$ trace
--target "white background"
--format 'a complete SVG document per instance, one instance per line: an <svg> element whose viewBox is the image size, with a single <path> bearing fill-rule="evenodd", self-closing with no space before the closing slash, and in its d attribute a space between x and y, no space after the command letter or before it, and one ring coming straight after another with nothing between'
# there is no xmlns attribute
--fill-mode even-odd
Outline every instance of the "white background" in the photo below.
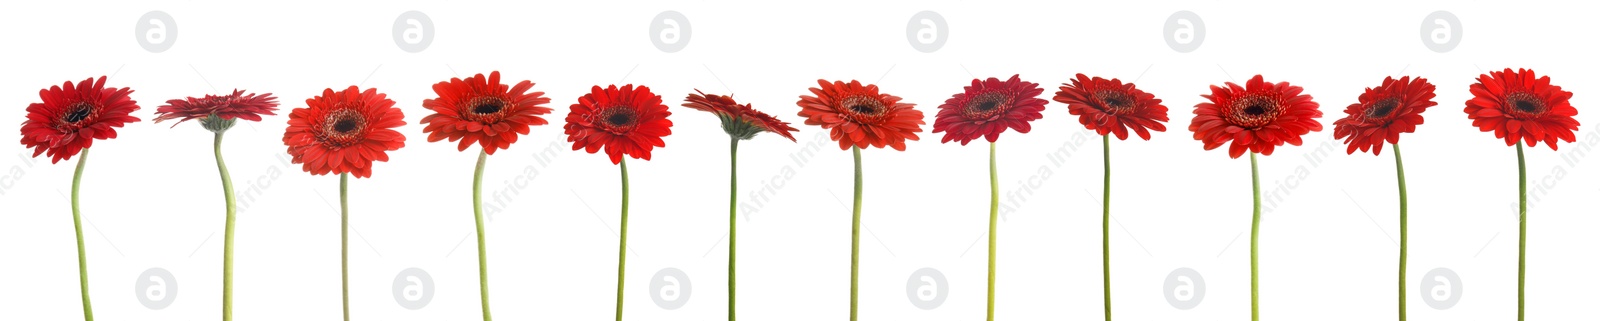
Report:
<svg viewBox="0 0 1600 321"><path fill-rule="evenodd" d="M631 160L632 204L626 316L631 320L712 320L726 316L727 145L714 116L677 106L692 89L728 94L800 127L798 144L765 133L740 146L740 201L756 208L749 194L770 186L770 199L740 220L739 311L744 320L842 320L848 312L851 158L816 127L800 125L794 103L818 78L868 81L919 106L931 127L937 105L975 78L1017 75L1053 91L1075 73L1122 78L1165 100L1173 122L1149 141L1113 141L1113 273L1115 315L1122 320L1240 320L1249 316L1250 165L1219 150L1204 151L1185 128L1208 86L1256 75L1300 85L1322 105L1324 130L1261 159L1262 188L1286 194L1264 216L1261 238L1261 314L1269 320L1361 320L1394 318L1398 221L1392 156L1345 155L1330 125L1363 90L1392 75L1425 76L1438 86L1438 101L1417 133L1402 135L1410 190L1410 315L1413 320L1508 320L1516 314L1516 166L1513 148L1471 126L1461 110L1477 74L1506 67L1532 67L1573 93L1583 124L1578 143L1527 149L1530 192L1528 319L1550 320L1587 314L1600 295L1592 287L1600 173L1589 155L1600 141L1590 104L1600 82L1585 33L1590 15L1565 3L1333 1L1316 3L1055 1L1051 2L767 2L695 1L612 3L363 2L323 1L228 3L179 1L77 2L23 1L4 4L6 58L0 60L0 116L19 123L41 87L111 74L110 85L133 87L143 120L94 145L81 190L94 312L104 320L210 320L219 315L223 216L209 133L196 124L150 124L156 106L168 99L243 89L282 96L282 114L230 130L224 149L237 188L256 200L241 205L236 234L235 315L238 320L338 320L340 313L338 178L308 175L280 159L287 112L326 87L377 87L406 111L408 144L374 167L374 176L351 181L351 316L361 320L472 320L480 315L469 186L476 149L458 152L453 143L427 143L419 125L432 83L498 69L506 80L531 79L554 100L551 122L489 159L484 192L511 195L487 220L493 314L503 320L612 320L619 174L604 156L571 151L559 126L570 105L593 84L647 84L672 107L673 133L650 161ZM983 145L938 144L940 135L926 134L903 152L866 149L860 303L861 320L976 320L984 315L987 156ZM1054 101L1028 134L1004 133L999 143L1001 186L1009 210L1000 226L997 318L1011 320L1101 319L1100 142ZM81 318L74 241L67 199L74 162L51 163L16 144L0 155L5 184L0 192L0 320L72 320ZM678 53L661 53L649 42L649 19L666 9L684 13L692 23L691 44ZM432 45L420 54L400 51L389 33L396 16L411 9L427 13L437 29ZM904 35L911 14L937 10L949 23L949 41L934 54L915 51ZM1461 45L1447 54L1429 51L1418 33L1424 15L1448 9L1462 20ZM418 311L402 308L391 295L394 275L409 266L427 270L436 285L431 303ZM152 9L172 14L181 33L164 53L144 52L130 29ZM1200 49L1177 53L1163 41L1163 21L1179 9L1198 13L1208 30ZM1174 309L1163 297L1162 280L1180 266L1203 274L1207 294L1194 310ZM1421 275L1437 267L1453 269L1463 279L1460 303L1443 311L1422 304ZM173 305L156 311L138 304L137 275L154 266L172 271L180 287ZM944 305L926 311L911 305L905 289L912 270L935 267L949 279ZM686 271L693 288L685 306L671 311L651 303L650 277L667 266ZM809 147L817 156L803 163L789 157ZM528 185L516 187L517 176L537 172Z"/></svg>

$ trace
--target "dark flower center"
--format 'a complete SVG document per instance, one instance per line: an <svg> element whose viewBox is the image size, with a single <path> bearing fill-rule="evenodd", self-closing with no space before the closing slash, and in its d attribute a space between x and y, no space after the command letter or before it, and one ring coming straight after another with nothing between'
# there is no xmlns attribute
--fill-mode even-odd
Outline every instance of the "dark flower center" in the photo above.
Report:
<svg viewBox="0 0 1600 321"><path fill-rule="evenodd" d="M1131 111L1135 105L1133 99L1124 92L1118 91L1108 91L1099 91L1094 93L1095 98L1102 102L1102 107L1103 111L1113 114L1122 114Z"/></svg>
<svg viewBox="0 0 1600 321"><path fill-rule="evenodd" d="M636 111L629 106L618 105L607 108L601 110L593 116L602 126L601 127L618 133L627 132L637 125L639 118Z"/></svg>
<svg viewBox="0 0 1600 321"><path fill-rule="evenodd" d="M1511 113L1521 116L1537 116L1542 114L1547 111L1547 107L1544 102L1537 97L1529 93L1523 92L1516 92L1506 95L1507 107L1511 108Z"/></svg>
<svg viewBox="0 0 1600 321"><path fill-rule="evenodd" d="M472 110L473 113L481 115L497 113L504 107L505 103L498 99L484 99L476 103Z"/></svg>
<svg viewBox="0 0 1600 321"><path fill-rule="evenodd" d="M1381 100L1371 105L1367 110L1365 114L1366 118L1371 119L1380 119L1391 115L1399 106L1399 99L1393 97Z"/></svg>
<svg viewBox="0 0 1600 321"><path fill-rule="evenodd" d="M883 114L888 110L881 101L872 97L862 96L850 96L842 100L842 105L846 107L853 116L862 117L869 117L878 116Z"/></svg>
<svg viewBox="0 0 1600 321"><path fill-rule="evenodd" d="M69 124L75 124L87 118L92 114L94 107L92 104L85 102L78 102L69 106L69 111L63 115L63 120Z"/></svg>
<svg viewBox="0 0 1600 321"><path fill-rule="evenodd" d="M353 145L361 141L363 132L367 123L367 119L354 109L344 108L328 113L323 120L321 131L316 132L316 137L327 146L333 148L338 148Z"/></svg>
<svg viewBox="0 0 1600 321"><path fill-rule="evenodd" d="M1267 125L1277 118L1283 112L1283 107L1272 97L1256 94L1238 97L1229 107L1231 111L1227 113L1228 120L1233 124L1242 127L1254 129Z"/></svg>
<svg viewBox="0 0 1600 321"><path fill-rule="evenodd" d="M993 92L987 92L978 95L969 100L963 110L963 114L967 119L976 120L988 120L999 114L1004 113L1007 102L1007 97L1001 93Z"/></svg>

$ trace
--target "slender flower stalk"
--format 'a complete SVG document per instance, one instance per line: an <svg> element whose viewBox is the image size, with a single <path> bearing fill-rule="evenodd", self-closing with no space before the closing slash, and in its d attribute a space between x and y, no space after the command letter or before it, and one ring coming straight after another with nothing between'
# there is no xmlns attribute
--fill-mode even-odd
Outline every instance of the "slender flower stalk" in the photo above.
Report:
<svg viewBox="0 0 1600 321"><path fill-rule="evenodd" d="M854 160L854 188L852 214L852 240L850 300L850 321L857 321L858 300L860 222L862 203L863 181L861 156L859 147L851 147Z"/></svg>
<svg viewBox="0 0 1600 321"><path fill-rule="evenodd" d="M621 206L619 244L616 307L615 317L617 321L621 321L623 317L624 289L625 272L627 248L628 214L629 187L626 160L623 159L618 162L621 174Z"/></svg>
<svg viewBox="0 0 1600 321"><path fill-rule="evenodd" d="M1523 144L1519 141L1516 146L1518 161L1518 168L1519 230L1518 283L1518 321L1524 320L1525 302L1526 249L1527 237L1526 229L1527 225L1527 191L1526 164L1523 149Z"/></svg>
<svg viewBox="0 0 1600 321"><path fill-rule="evenodd" d="M479 270L481 305L484 321L492 320L490 312L489 295L489 286L487 268L485 232L483 220L483 214L481 197L482 189L483 174L488 154L484 149L478 157L474 173L473 187L472 192L477 241Z"/></svg>
<svg viewBox="0 0 1600 321"><path fill-rule="evenodd" d="M1103 193L1102 242L1103 264L1103 283L1104 291L1103 295L1105 314L1105 320L1109 321L1112 319L1111 290L1111 275L1109 234L1111 191L1110 134L1102 135L1103 139L1103 158L1104 172Z"/></svg>
<svg viewBox="0 0 1600 321"><path fill-rule="evenodd" d="M345 321L349 321L349 291L348 244L349 218L348 195L348 182L349 176L347 172L340 174L340 200L341 222L341 268L343 317Z"/></svg>
<svg viewBox="0 0 1600 321"><path fill-rule="evenodd" d="M991 195L989 222L989 233L988 276L987 281L988 285L987 302L987 320L994 321L994 315L996 274L997 234L999 195L995 143L991 141L989 151L989 170Z"/></svg>
<svg viewBox="0 0 1600 321"><path fill-rule="evenodd" d="M84 316L86 321L93 321L93 316L89 293L89 287L87 271L87 265L79 205L79 188L89 150L88 148L82 148L72 183L71 206L76 236L80 277L80 284Z"/></svg>
<svg viewBox="0 0 1600 321"><path fill-rule="evenodd" d="M730 137L730 165L729 238L728 283L728 313L729 321L735 321L735 300L736 296L735 275L736 266L735 261L736 254L737 224L737 188L738 184L737 175L737 156L739 137Z"/></svg>
<svg viewBox="0 0 1600 321"><path fill-rule="evenodd" d="M1391 145L1394 152L1396 165L1399 197L1400 238L1398 288L1399 320L1402 321L1406 320L1406 277L1408 229L1407 212L1407 198L1403 164L1401 160L1401 153L1397 143Z"/></svg>
<svg viewBox="0 0 1600 321"><path fill-rule="evenodd" d="M1253 196L1253 210L1251 234L1250 256L1251 272L1251 311L1252 321L1259 321L1259 294L1258 251L1259 235L1261 215L1261 191L1259 174L1255 152L1250 153Z"/></svg>
<svg viewBox="0 0 1600 321"><path fill-rule="evenodd" d="M223 265L223 321L232 320L233 284L233 276L234 236L236 217L236 202L230 175L228 171L222 156L221 149L224 131L219 131L214 134L214 153L223 188L225 203L225 227Z"/></svg>

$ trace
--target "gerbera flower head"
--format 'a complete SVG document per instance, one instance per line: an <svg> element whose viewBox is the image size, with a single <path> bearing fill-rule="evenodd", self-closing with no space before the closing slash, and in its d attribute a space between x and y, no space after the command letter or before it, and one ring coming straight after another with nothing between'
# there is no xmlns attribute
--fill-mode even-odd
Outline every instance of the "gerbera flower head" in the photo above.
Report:
<svg viewBox="0 0 1600 321"><path fill-rule="evenodd" d="M1004 82L992 76L986 80L974 79L971 85L964 87L964 92L956 94L940 105L933 128L933 133L946 132L940 143L956 140L964 145L980 136L992 143L998 139L998 135L1010 128L1024 134L1031 130L1030 121L1042 118L1041 112L1049 101L1037 98L1044 91L1036 83L1021 81L1018 75L1014 75Z"/></svg>
<svg viewBox="0 0 1600 321"><path fill-rule="evenodd" d="M423 117L420 123L425 124L424 132L429 133L428 142L436 142L447 138L452 142L460 141L457 149L463 151L474 143L478 143L485 152L492 155L496 150L505 149L518 140L518 135L529 134L530 126L548 124L547 120L537 116L551 113L552 109L541 105L551 102L542 92L528 92L534 84L526 79L513 86L501 84L499 71L494 71L486 78L482 73L466 79L454 78L448 81L436 83L432 88L439 97L424 100L423 106L436 113Z"/></svg>
<svg viewBox="0 0 1600 321"><path fill-rule="evenodd" d="M76 155L82 150L90 147L95 139L109 139L118 137L115 128L141 119L129 115L140 108L128 95L133 91L128 88L105 88L106 76L89 78L75 84L69 81L61 85L39 90L39 96L43 102L30 104L27 108L27 118L21 125L21 144L34 150L34 158L44 153L51 157L53 163L68 159Z"/></svg>
<svg viewBox="0 0 1600 321"><path fill-rule="evenodd" d="M1417 124L1423 124L1423 117L1419 114L1429 107L1438 105L1433 101L1435 86L1423 78L1412 78L1408 76L1397 80L1387 76L1380 87L1368 88L1359 97L1358 103L1350 104L1345 111L1347 116L1334 122L1334 138L1344 139L1347 146L1347 154L1352 154L1358 149L1364 152L1371 150L1375 156L1380 154L1385 143L1394 144L1398 142L1399 134L1414 132Z"/></svg>
<svg viewBox="0 0 1600 321"><path fill-rule="evenodd" d="M923 113L913 108L914 104L900 102L903 98L879 92L877 85L864 85L854 80L848 83L841 81L830 82L818 79L819 86L808 89L816 96L802 95L797 103L801 108L799 116L806 118L805 124L818 125L830 130L831 138L839 142L841 149L848 149L852 146L860 148L888 146L901 151L905 150L905 140L918 140L916 133L921 131Z"/></svg>
<svg viewBox="0 0 1600 321"><path fill-rule="evenodd" d="M1118 139L1127 140L1129 128L1142 139L1150 140L1150 131L1164 132L1166 128L1162 123L1168 121L1168 108L1162 104L1162 100L1137 88L1131 83L1124 83L1117 79L1091 78L1081 73L1069 84L1063 84L1054 98L1055 101L1067 104L1069 113L1080 117L1079 122L1100 135L1114 134Z"/></svg>
<svg viewBox="0 0 1600 321"><path fill-rule="evenodd" d="M1268 155L1272 153L1275 147L1287 143L1297 146L1302 144L1301 136L1312 131L1321 131L1322 125L1314 119L1323 116L1311 96L1302 93L1303 88L1284 82L1273 83L1263 81L1262 75L1256 75L1243 86L1230 82L1224 87L1212 85L1210 95L1201 95L1210 101L1198 104L1194 112L1196 116L1189 127L1194 134L1194 138L1203 142L1205 150L1211 150L1230 142L1229 151L1230 157L1238 158L1247 151Z"/></svg>
<svg viewBox="0 0 1600 321"><path fill-rule="evenodd" d="M665 147L662 137L670 135L672 122L666 118L671 114L659 95L653 94L647 86L636 86L630 84L619 87L612 85L605 88L593 85L591 92L579 98L578 103L572 105L564 127L569 142L573 142L573 150L583 149L590 153L595 153L603 149L614 164L620 163L624 154L637 159L649 160L653 147Z"/></svg>
<svg viewBox="0 0 1600 321"><path fill-rule="evenodd" d="M405 137L393 128L405 125L402 110L393 107L395 102L372 88L362 91L354 85L337 92L326 88L321 95L306 100L307 108L296 108L290 112L288 126L283 139L294 164L303 164L303 170L316 175L349 173L359 178L370 177L372 161L388 161L386 152L396 150L404 146Z"/></svg>
<svg viewBox="0 0 1600 321"><path fill-rule="evenodd" d="M697 89L695 93L689 94L682 106L697 110L714 113L721 121L721 126L728 135L741 140L748 140L757 134L763 132L772 132L794 141L796 139L788 132L799 131L789 124L767 114L753 109L750 104L738 104L732 97L712 94L705 94Z"/></svg>
<svg viewBox="0 0 1600 321"><path fill-rule="evenodd" d="M1569 103L1572 93L1550 84L1549 76L1539 77L1532 70L1520 69L1516 71L1507 68L1479 76L1478 83L1472 84L1470 88L1474 97L1466 103L1465 111L1476 127L1485 132L1494 132L1496 137L1505 139L1508 146L1521 141L1536 147L1541 140L1553 150L1557 149L1557 139L1571 143L1575 141L1575 132L1580 124L1573 117L1579 112Z"/></svg>
<svg viewBox="0 0 1600 321"><path fill-rule="evenodd" d="M279 104L273 94L247 94L235 88L231 95L206 95L200 98L191 97L168 100L165 105L158 106L154 122L158 123L166 120L179 119L173 126L186 121L198 118L204 128L213 132L223 132L232 127L238 118L253 121L260 121L263 115L276 115L274 112Z"/></svg>

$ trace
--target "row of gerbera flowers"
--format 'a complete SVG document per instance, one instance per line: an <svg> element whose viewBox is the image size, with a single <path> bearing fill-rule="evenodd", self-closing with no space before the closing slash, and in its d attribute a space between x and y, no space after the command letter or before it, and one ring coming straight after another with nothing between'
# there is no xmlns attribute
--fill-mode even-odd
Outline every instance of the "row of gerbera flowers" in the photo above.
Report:
<svg viewBox="0 0 1600 321"><path fill-rule="evenodd" d="M348 223L348 176L370 177L374 161L387 161L386 152L404 147L405 136L394 129L405 124L402 109L375 89L352 86L338 91L330 88L291 111L283 141L294 162L313 175L339 174L343 222ZM533 82L502 83L499 72L436 83L432 88L439 97L424 100L421 105L433 113L421 119L430 142L454 141L460 151L479 145L473 200L477 228L483 319L490 319L481 202L482 173L488 155L507 148L535 126L546 125L551 99L533 89ZM1252 317L1257 316L1256 246L1260 209L1256 154L1269 155L1282 144L1301 145L1301 136L1322 129L1320 107L1302 88L1285 82L1267 82L1258 74L1242 85L1230 82L1211 89L1195 107L1189 129L1207 151L1227 145L1230 158L1250 153L1255 200L1251 237ZM127 88L108 88L104 76L40 90L42 102L29 105L21 142L55 162L80 156L73 184L72 207L78 235L80 271L85 317L92 321L77 201L83 166L93 140L115 138L115 128L140 120L130 114L139 108ZM856 163L852 242L851 319L855 320L861 195L861 149L889 147L903 151L907 140L917 140L925 116L911 104L868 83L822 80L797 102L806 124L822 126L842 149L852 150ZM652 148L666 146L661 138L670 135L669 108L647 86L595 86L571 105L564 129L575 151L605 152L620 169L622 182L617 318L621 319L628 188L625 156L649 161ZM1507 69L1479 76L1463 109L1475 126L1516 147L1521 171L1522 146L1543 143L1555 150L1557 141L1573 142L1578 125L1568 92L1532 71ZM945 134L941 141L965 144L980 138L990 141L989 319L993 320L996 223L998 191L994 143L1007 129L1026 134L1047 104L1038 85L1015 77L977 79L939 106L932 132ZM1436 105L1433 85L1421 77L1388 78L1376 87L1367 88L1345 111L1347 116L1334 122L1334 136L1349 144L1347 151L1380 153L1386 144L1393 147L1399 178L1401 235L1399 304L1401 320L1405 315L1405 189L1398 146L1399 134L1412 132L1423 122L1422 111ZM1159 99L1130 83L1079 74L1054 95L1081 124L1103 136L1106 171L1103 228L1109 228L1110 139L1127 140L1130 132L1147 141L1151 131L1164 131L1168 110ZM235 91L230 94L174 99L157 108L155 122L195 120L214 134L216 156L226 202L223 305L224 320L231 319L234 195L221 152L222 135L240 119L258 122L278 108L276 96ZM725 96L696 91L686 96L683 106L715 114L730 137L729 320L734 319L734 253L737 144L767 131L794 140L790 124ZM1103 241L1106 319L1111 316L1109 237ZM346 276L345 316L348 320L348 282ZM1522 306L1519 268L1519 317Z"/></svg>

